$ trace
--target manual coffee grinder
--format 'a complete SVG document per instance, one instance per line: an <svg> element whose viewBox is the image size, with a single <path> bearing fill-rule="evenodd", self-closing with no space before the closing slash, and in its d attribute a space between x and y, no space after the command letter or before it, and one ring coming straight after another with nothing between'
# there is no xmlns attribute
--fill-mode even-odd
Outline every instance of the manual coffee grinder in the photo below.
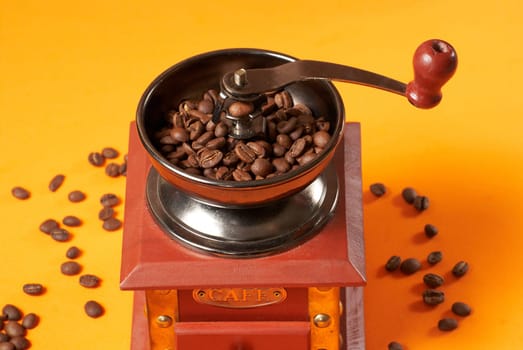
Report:
<svg viewBox="0 0 523 350"><path fill-rule="evenodd" d="M364 349L363 288L366 281L363 227L360 143L359 123L346 123L343 103L331 80L357 83L404 95L416 107L431 108L441 100L440 88L454 73L458 58L452 46L442 40L429 40L421 45L414 54L414 80L407 84L356 68L323 62L299 60L280 53L254 49L228 49L198 55L175 65L163 73L148 87L139 103L136 122L131 123L127 180L121 275L121 290L134 290L134 301L131 348L135 350L191 350L202 349L225 350L310 350ZM165 122L165 114L184 100L199 95L211 88L220 91L220 102L215 103L213 117L227 121L230 138L244 139L267 132L266 116L257 110L243 117L233 117L223 112L230 101L248 101L255 105L267 92L285 90L295 103L302 103L329 121L331 138L320 155L300 167L285 174L259 180L243 181L216 180L188 173L172 164L158 151L153 135Z"/></svg>

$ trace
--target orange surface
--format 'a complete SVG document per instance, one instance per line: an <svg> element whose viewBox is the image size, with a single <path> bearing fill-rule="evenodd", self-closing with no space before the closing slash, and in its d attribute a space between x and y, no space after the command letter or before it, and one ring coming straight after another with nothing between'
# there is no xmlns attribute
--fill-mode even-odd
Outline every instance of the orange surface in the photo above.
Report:
<svg viewBox="0 0 523 350"><path fill-rule="evenodd" d="M125 178L112 179L86 162L88 153L110 145L125 153L129 126L142 91L155 76L174 63L198 53L226 47L256 47L285 52L298 57L349 64L407 81L412 77L410 60L416 46L427 38L439 37L452 43L459 53L458 73L445 87L442 105L430 111L416 110L400 97L358 86L338 84L348 110L348 119L362 122L366 244L368 283L364 294L368 350L384 349L390 340L400 341L410 349L523 349L523 281L523 261L519 256L523 246L521 203L523 184L522 99L520 95L520 78L523 74L523 52L520 45L522 2L510 0L500 2L418 1L266 1L262 3L226 0L213 2L133 1L91 1L85 4L62 1L0 1L0 173L1 261L0 304L11 303L41 315L41 324L29 333L34 349L129 349L130 337L131 293L119 291L121 232L104 232L97 218L100 196L108 191L124 196ZM444 262L430 270L446 275L447 302L429 310L420 303L422 273L407 277L383 273L383 265L391 254L424 258L428 252L438 249L444 251ZM79 286L75 277L65 277L58 270L68 246L75 244L85 251L79 260L86 271L103 277L102 287L90 291ZM69 213L83 218L83 226L71 230L75 235L70 243L57 243L38 231L39 222L50 217L60 219ZM434 326L456 300L469 302L475 310L454 332L441 334ZM430 197L431 208L417 216L397 198L403 186L412 186ZM108 311L98 320L83 315L83 303L90 298L101 301ZM26 282L41 282L47 286L47 294L36 298L24 295L20 288ZM462 259L470 262L470 272L459 281L447 274L455 262ZM390 193L375 201L365 190L374 181L383 181ZM26 201L14 200L9 191L17 184L31 189L32 197ZM48 181L58 172L66 175L65 184L54 194L47 190ZM440 234L428 242L420 233L424 224L430 222L440 227ZM65 197L74 188L87 192L86 201L72 205ZM117 216L123 219L123 207L119 205Z"/></svg>

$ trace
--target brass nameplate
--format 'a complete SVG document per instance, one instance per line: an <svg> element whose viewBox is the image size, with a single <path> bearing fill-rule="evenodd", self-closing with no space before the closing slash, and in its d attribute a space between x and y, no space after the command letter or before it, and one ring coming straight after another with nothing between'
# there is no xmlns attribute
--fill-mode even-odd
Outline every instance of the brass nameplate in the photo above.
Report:
<svg viewBox="0 0 523 350"><path fill-rule="evenodd" d="M193 296L194 300L200 303L221 307L230 308L251 308L264 306L279 303L285 300L287 296L286 290L283 288L209 288L207 289L197 289L193 290Z"/></svg>

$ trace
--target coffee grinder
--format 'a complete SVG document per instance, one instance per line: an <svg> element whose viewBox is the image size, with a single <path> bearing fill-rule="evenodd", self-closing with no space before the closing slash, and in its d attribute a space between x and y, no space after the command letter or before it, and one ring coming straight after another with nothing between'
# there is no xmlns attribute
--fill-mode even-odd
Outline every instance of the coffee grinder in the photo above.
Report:
<svg viewBox="0 0 523 350"><path fill-rule="evenodd" d="M352 82L382 89L404 96L416 107L432 108L441 100L441 87L454 73L457 63L456 53L451 45L441 40L428 40L419 46L414 55L414 80L407 84L364 70L331 63L296 59L281 53L255 49L227 49L202 54L178 63L157 77L146 90L139 104L136 122L131 122L121 272L121 289L134 291L134 301L131 349L136 350L189 350L202 349L225 350L312 350L365 349L363 287L366 281L363 224L360 143L359 123L346 123L342 99L331 81ZM315 114L324 116L330 123L331 139L319 156L293 171L269 178L247 181L222 181L187 173L165 159L155 146L153 134L165 122L162 116L185 100L211 88L220 91L221 101L215 105L213 116L227 119L230 137L244 139L266 132L266 117L257 111L238 118L223 114L224 106L233 101L256 101L267 92L285 90L295 103L305 103Z"/></svg>

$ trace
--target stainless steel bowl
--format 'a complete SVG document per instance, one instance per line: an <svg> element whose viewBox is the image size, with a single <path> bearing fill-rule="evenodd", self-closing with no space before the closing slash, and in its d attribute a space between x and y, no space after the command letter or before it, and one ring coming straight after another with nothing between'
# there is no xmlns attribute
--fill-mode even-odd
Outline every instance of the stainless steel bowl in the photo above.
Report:
<svg viewBox="0 0 523 350"><path fill-rule="evenodd" d="M219 90L223 75L241 68L266 68L297 60L294 58L280 53L259 49L226 49L206 53L189 58L171 67L157 77L144 92L138 106L136 123L140 139L150 158L153 166L161 177L177 188L192 197L212 205L224 207L240 207L264 205L272 201L292 195L307 186L323 172L331 160L342 136L345 117L343 104L339 93L330 82L317 80L297 82L286 87L295 103L302 103L308 106L316 116L324 116L331 124L331 139L322 154L307 164L285 174L262 180L242 181L243 182L215 180L200 176L192 175L172 164L159 152L153 134L166 125L165 117L169 110L176 109L181 101L190 98L200 98L202 93L212 88Z"/></svg>

